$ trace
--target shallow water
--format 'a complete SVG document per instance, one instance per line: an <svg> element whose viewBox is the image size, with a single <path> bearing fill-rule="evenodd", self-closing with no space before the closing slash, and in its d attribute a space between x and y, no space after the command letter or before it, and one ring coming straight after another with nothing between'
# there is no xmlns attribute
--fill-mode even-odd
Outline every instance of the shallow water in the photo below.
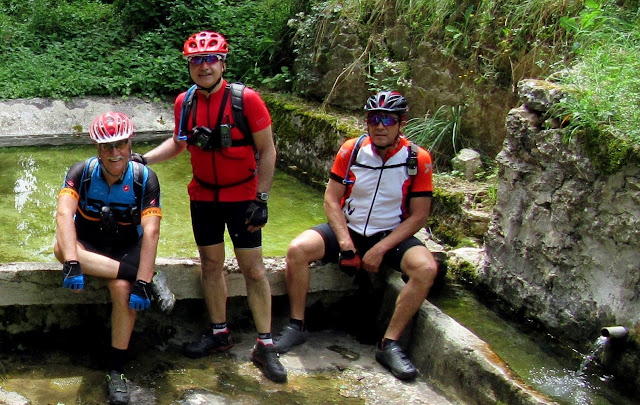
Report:
<svg viewBox="0 0 640 405"><path fill-rule="evenodd" d="M509 366L517 374L531 387L564 405L601 405L640 404L640 401L626 397L616 390L610 377L603 375L594 368L581 369L582 356L549 335L543 334L513 320L502 318L492 304L480 301L472 292L461 286L449 283L441 294L429 299L435 305L490 345L494 350Z"/></svg>
<svg viewBox="0 0 640 405"><path fill-rule="evenodd" d="M149 330L134 333L130 349L130 359L125 370L131 395L131 405L206 404L385 404L398 403L451 405L450 401L420 377L412 383L400 382L374 360L374 345L359 343L354 337L338 330L316 330L311 333L308 342L279 357L288 372L288 383L278 384L268 381L249 359L249 354L256 337L255 332L232 325L231 329L235 345L230 351L195 360L184 357L181 352L181 345L199 336L198 322L191 322L195 317L189 303L180 301L170 319L163 318L170 326L157 334ZM0 354L0 385L4 390L21 395L35 405L54 404L106 404L105 363L105 349L108 344L108 329L102 326L73 330L32 337L21 342L2 343ZM140 316L163 316L158 314L141 314ZM98 311L98 318L104 316L103 311Z"/></svg>
<svg viewBox="0 0 640 405"><path fill-rule="evenodd" d="M0 235L0 262L26 261L55 261L52 252L52 247L55 240L55 214L58 192L68 169L74 163L95 155L95 146L28 147L0 148L0 216L3 220L3 231ZM263 230L263 251L265 256L280 256L285 254L288 244L297 234L314 225L326 221L322 204L322 192L307 185L281 172L277 171L269 202L269 222ZM163 215L158 253L158 257L197 257L197 249L192 235L188 196L186 188L192 176L188 152L184 152L178 158L151 166L158 175L161 186ZM134 145L134 149L142 153L152 148L150 144ZM227 254L232 255L231 245L227 236Z"/></svg>

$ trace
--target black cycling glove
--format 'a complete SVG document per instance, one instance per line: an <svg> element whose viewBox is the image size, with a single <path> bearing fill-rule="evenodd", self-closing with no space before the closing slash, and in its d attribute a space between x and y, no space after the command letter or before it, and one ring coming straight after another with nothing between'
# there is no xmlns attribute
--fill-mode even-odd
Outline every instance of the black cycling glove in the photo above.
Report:
<svg viewBox="0 0 640 405"><path fill-rule="evenodd" d="M148 161L144 156L139 153L133 152L130 156L130 160L136 162L140 163L144 165L147 165Z"/></svg>
<svg viewBox="0 0 640 405"><path fill-rule="evenodd" d="M257 227L262 226L266 224L268 219L268 211L266 202L258 201L252 201L247 208L245 215L246 220L245 223L249 225Z"/></svg>

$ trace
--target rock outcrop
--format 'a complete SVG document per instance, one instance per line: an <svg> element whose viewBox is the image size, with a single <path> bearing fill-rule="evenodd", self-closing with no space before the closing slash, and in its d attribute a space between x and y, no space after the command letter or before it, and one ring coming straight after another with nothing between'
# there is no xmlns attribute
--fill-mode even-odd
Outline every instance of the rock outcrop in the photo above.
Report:
<svg viewBox="0 0 640 405"><path fill-rule="evenodd" d="M637 332L640 327L640 273L638 269L638 252L640 247L640 168L636 163L623 165L614 173L609 174L599 170L591 157L593 153L579 135L566 141L566 133L549 119L548 111L564 94L560 87L545 81L526 80L518 85L522 106L511 110L506 121L508 135L498 156L499 178L498 198L490 227L485 237L485 262L478 274L480 284L528 316L538 320L554 333L564 339L583 344L595 341L604 326L621 324ZM639 161L632 157L629 162Z"/></svg>

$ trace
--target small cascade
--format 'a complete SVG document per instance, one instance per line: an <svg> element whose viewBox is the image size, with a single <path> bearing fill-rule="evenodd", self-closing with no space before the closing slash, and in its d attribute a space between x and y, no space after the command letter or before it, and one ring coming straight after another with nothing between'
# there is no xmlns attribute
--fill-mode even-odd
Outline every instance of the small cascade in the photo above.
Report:
<svg viewBox="0 0 640 405"><path fill-rule="evenodd" d="M579 367L577 372L577 376L581 376L585 374L590 364L594 362L602 351L603 351L609 339L610 338L603 336L599 336L596 340L589 354L584 357Z"/></svg>
<svg viewBox="0 0 640 405"><path fill-rule="evenodd" d="M588 354L583 356L582 360L578 368L574 370L566 369L555 369L541 368L533 371L532 374L534 384L538 390L557 399L561 404L578 405L605 404L610 404L614 403L599 395L600 387L600 383L605 383L608 377L589 373L589 368L597 361L599 356L605 349L610 339L608 336L599 336L593 344Z"/></svg>

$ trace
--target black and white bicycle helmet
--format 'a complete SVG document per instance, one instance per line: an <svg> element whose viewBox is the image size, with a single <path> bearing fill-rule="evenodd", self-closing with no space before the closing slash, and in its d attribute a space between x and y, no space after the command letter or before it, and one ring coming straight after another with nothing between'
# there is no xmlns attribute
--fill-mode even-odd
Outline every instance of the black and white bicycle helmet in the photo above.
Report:
<svg viewBox="0 0 640 405"><path fill-rule="evenodd" d="M403 114L408 111L408 103L404 96L398 92L394 91L381 91L369 98L363 108L368 111L385 111Z"/></svg>

